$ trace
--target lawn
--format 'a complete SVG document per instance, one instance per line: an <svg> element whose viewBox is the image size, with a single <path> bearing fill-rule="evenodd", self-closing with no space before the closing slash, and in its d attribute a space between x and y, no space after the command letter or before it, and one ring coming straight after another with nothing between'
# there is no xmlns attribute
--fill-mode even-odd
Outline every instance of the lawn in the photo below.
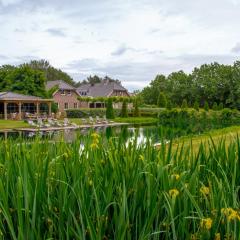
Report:
<svg viewBox="0 0 240 240"><path fill-rule="evenodd" d="M0 130L3 129L7 129L22 128L29 127L29 124L23 121L9 120L0 120Z"/></svg>
<svg viewBox="0 0 240 240"><path fill-rule="evenodd" d="M199 135L187 136L181 137L173 141L174 146L184 143L185 148L190 146L191 144L193 150L198 150L200 145L202 144L208 149L210 145L209 146L209 142L213 142L213 143L218 145L224 141L224 143L227 147L232 141L236 140L236 138L240 133L240 126L230 126L232 127L227 127L222 129L212 130L206 133Z"/></svg>
<svg viewBox="0 0 240 240"><path fill-rule="evenodd" d="M159 121L158 120L157 118L147 117L129 117L127 118L115 118L114 121L117 122L125 123L136 124L142 125L151 124L155 124Z"/></svg>

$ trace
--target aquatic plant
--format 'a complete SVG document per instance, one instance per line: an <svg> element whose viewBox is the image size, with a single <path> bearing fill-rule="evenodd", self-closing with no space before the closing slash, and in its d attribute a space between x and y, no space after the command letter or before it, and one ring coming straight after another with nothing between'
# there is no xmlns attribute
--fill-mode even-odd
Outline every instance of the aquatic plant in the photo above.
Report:
<svg viewBox="0 0 240 240"><path fill-rule="evenodd" d="M138 239L221 239L221 236L236 239L240 234L240 214L239 197L240 175L240 141L238 137L227 145L223 138L217 146L210 138L207 145L201 144L198 148L183 144L177 145L171 142L166 145L163 140L159 148L155 148L150 142L139 145L134 141L126 145L119 132L118 138L104 139L95 132L86 137L78 136L76 141L69 143L63 141L53 142L36 138L32 143L23 139L0 141L0 233L3 239Z"/></svg>

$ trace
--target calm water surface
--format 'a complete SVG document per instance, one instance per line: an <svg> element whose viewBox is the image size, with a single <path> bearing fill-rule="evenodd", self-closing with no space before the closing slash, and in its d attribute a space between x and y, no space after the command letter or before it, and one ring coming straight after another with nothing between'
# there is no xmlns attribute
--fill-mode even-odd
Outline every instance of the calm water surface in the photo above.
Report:
<svg viewBox="0 0 240 240"><path fill-rule="evenodd" d="M121 136L127 142L135 140L139 143L143 143L147 141L147 139L151 139L152 143L158 143L163 139L167 139L178 136L183 135L177 131L173 131L172 129L155 126L143 126L139 127L127 126L122 126L120 127L107 127L92 129L70 130L60 131L56 131L45 133L43 132L39 134L42 139L47 138L53 141L59 141L61 138L68 142L71 142L75 140L80 136L87 136L90 132L94 131L99 133L103 138L110 138L112 137L117 138ZM36 134L31 132L20 132L14 131L16 132L0 132L0 138L5 139L3 138L17 139L21 137L28 139L34 139L36 136Z"/></svg>

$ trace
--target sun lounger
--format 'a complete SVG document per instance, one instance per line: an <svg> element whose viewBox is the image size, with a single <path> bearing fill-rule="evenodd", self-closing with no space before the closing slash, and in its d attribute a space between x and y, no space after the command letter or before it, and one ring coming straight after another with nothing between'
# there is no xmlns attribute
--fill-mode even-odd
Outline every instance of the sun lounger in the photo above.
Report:
<svg viewBox="0 0 240 240"><path fill-rule="evenodd" d="M34 122L33 120L29 120L26 122L29 122L27 123L33 127L37 127L39 126L35 123Z"/></svg>
<svg viewBox="0 0 240 240"><path fill-rule="evenodd" d="M90 125L91 124L94 124L94 120L90 115L89 120Z"/></svg>

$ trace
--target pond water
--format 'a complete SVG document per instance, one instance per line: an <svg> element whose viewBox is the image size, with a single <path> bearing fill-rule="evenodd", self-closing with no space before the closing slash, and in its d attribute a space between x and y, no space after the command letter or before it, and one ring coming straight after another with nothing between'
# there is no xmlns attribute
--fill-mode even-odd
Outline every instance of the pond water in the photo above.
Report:
<svg viewBox="0 0 240 240"><path fill-rule="evenodd" d="M159 142L163 139L168 139L183 135L183 133L170 128L163 128L162 126L158 126L154 125L155 126L144 126L136 127L132 126L110 127L104 127L92 129L71 130L44 132L37 133L40 137L44 139L46 138L53 141L59 141L61 138L68 142L72 142L80 136L78 135L84 136L88 135L92 131L98 132L102 136L108 138L113 137L117 137L121 136L126 142L137 140L137 143L143 143L147 141L147 139L151 139L152 143L154 144ZM36 133L29 132L11 131L8 132L0 132L0 138L4 139L8 138L13 140L22 137L29 140L36 138Z"/></svg>

